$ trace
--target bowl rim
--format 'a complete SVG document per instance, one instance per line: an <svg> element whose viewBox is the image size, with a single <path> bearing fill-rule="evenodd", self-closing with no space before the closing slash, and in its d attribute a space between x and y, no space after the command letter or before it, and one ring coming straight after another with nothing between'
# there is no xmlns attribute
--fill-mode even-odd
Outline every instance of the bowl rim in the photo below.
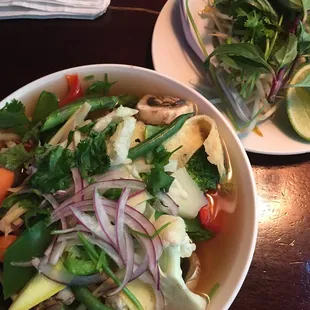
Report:
<svg viewBox="0 0 310 310"><path fill-rule="evenodd" d="M82 74L82 71L94 68L101 68L106 70L109 68L124 70L133 70L139 72L156 76L168 82L179 86L186 89L187 91L206 103L208 106L226 126L230 131L242 154L251 182L250 186L252 190L253 203L254 213L253 211L254 219L254 225L253 227L250 248L246 256L246 264L243 266L241 274L233 291L225 303L225 307L223 310L228 309L234 301L242 286L248 273L254 254L258 232L258 206L256 185L253 171L249 160L245 150L237 135L231 125L223 115L216 109L212 103L198 92L183 83L176 80L166 75L151 69L133 65L121 64L107 63L105 64L95 64L85 65L67 68L43 76L21 87L0 101L0 108L4 106L5 103L14 98L25 94L28 88L38 87L41 85L43 86L50 80L58 76L73 73Z"/></svg>

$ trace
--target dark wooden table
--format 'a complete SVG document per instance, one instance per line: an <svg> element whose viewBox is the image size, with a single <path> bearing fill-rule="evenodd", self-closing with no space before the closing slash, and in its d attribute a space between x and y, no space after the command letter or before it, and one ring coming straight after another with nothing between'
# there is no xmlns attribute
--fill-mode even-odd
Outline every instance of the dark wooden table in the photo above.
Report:
<svg viewBox="0 0 310 310"><path fill-rule="evenodd" d="M79 65L101 63L117 63L130 64L152 68L151 48L151 39L154 25L165 0L112 0L111 6L106 14L94 21L64 20L12 20L0 21L0 100L18 88L38 78L55 71ZM310 155L273 157L253 154L248 154L252 164L257 183L259 199L260 221L256 252L247 278L231 309L257 309L306 310L310 308Z"/></svg>

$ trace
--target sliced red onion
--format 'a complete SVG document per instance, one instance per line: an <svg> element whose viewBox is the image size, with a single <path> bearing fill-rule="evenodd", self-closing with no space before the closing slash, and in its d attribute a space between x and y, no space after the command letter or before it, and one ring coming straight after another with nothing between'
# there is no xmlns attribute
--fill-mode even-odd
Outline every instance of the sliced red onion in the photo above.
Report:
<svg viewBox="0 0 310 310"><path fill-rule="evenodd" d="M149 262L148 257L146 254L143 261L141 264L135 266L132 276L130 280L131 281L132 281L140 277L147 269Z"/></svg>
<svg viewBox="0 0 310 310"><path fill-rule="evenodd" d="M114 180L108 180L91 184L86 187L81 191L70 198L66 200L60 204L59 211L66 207L74 202L76 198L80 196L81 194L85 196L92 194L95 188L101 189L118 188L123 188L128 187L134 189L141 189L141 190L145 188L145 186L144 182L138 180L128 179L116 179Z"/></svg>
<svg viewBox="0 0 310 310"><path fill-rule="evenodd" d="M32 261L27 261L29 262L11 262L11 265L17 267L32 267L33 265L32 266Z"/></svg>
<svg viewBox="0 0 310 310"><path fill-rule="evenodd" d="M75 193L76 194L77 194L82 191L83 187L83 180L78 169L79 168L72 168L71 170L74 183ZM75 199L76 202L82 200L82 195L81 195Z"/></svg>
<svg viewBox="0 0 310 310"><path fill-rule="evenodd" d="M115 249L115 248L108 243L101 240L97 238L93 237L89 235L84 236L92 243L95 244L105 251L105 252L118 266L120 268L124 266L124 262L120 255L119 254Z"/></svg>
<svg viewBox="0 0 310 310"><path fill-rule="evenodd" d="M147 234L151 236L156 232L156 228L154 226L144 215L134 208L130 206L127 205L125 211L126 214L129 215L142 225ZM157 234L152 240L153 243L155 248L156 254L156 260L158 260L162 254L163 248L162 242L159 236ZM110 200L103 197L102 196L102 201L105 206L110 206L114 208L116 207L116 202Z"/></svg>
<svg viewBox="0 0 310 310"><path fill-rule="evenodd" d="M166 193L162 191L155 196L170 210L170 211L173 216L177 216L178 214L179 207L170 196Z"/></svg>
<svg viewBox="0 0 310 310"><path fill-rule="evenodd" d="M153 243L150 239L137 235L136 237L138 241L143 247L146 251L148 256L149 256L149 268L153 271L156 266L156 253L155 248ZM144 226L131 216L126 213L125 218L125 223L133 230L135 230L143 233L147 233L147 230L143 227ZM114 218L116 217L116 212L115 208L108 206L103 206L105 207L107 214L108 214Z"/></svg>
<svg viewBox="0 0 310 310"><path fill-rule="evenodd" d="M110 239L107 236L102 230L99 224L96 220L96 219L89 215L85 213L80 211L76 208L70 207L71 211L82 225L84 226L95 235L107 242L109 243Z"/></svg>
<svg viewBox="0 0 310 310"><path fill-rule="evenodd" d="M55 236L52 241L46 250L45 249L44 255L49 257L51 255L52 251L53 248L57 238Z"/></svg>
<svg viewBox="0 0 310 310"><path fill-rule="evenodd" d="M59 216L63 214L65 211L69 209L69 206L73 207L78 208L82 207L86 205L92 205L93 203L92 199L87 199L89 200L85 200L73 203L67 206L66 207L61 209L60 207L54 210L51 214L51 218L54 219L56 218L59 219Z"/></svg>
<svg viewBox="0 0 310 310"><path fill-rule="evenodd" d="M126 231L128 230L124 230L124 234L123 235L125 239L126 253L125 275L122 282L120 286L108 293L107 296L111 296L116 294L122 290L128 283L131 279L133 271L134 263L134 244L132 236Z"/></svg>
<svg viewBox="0 0 310 310"><path fill-rule="evenodd" d="M50 264L55 265L57 264L64 251L66 246L66 242L64 241L60 242L56 242L56 243L50 256L49 261Z"/></svg>
<svg viewBox="0 0 310 310"><path fill-rule="evenodd" d="M145 190L140 190L136 191L133 193L129 195L129 199L130 199L145 192Z"/></svg>
<svg viewBox="0 0 310 310"><path fill-rule="evenodd" d="M58 203L54 197L53 195L49 194L43 194L43 196L52 206L54 210L59 208L59 204ZM62 226L62 229L66 229L67 228L67 224L65 218L61 216L60 217L61 222Z"/></svg>
<svg viewBox="0 0 310 310"><path fill-rule="evenodd" d="M109 243L115 246L117 246L116 236L114 226L112 225L110 220L103 206L102 202L101 197L98 191L98 190L97 186L94 191L93 200L95 212L97 219L102 230L107 237L109 241Z"/></svg>
<svg viewBox="0 0 310 310"><path fill-rule="evenodd" d="M60 235L57 240L59 242L75 239L79 238L78 237L78 233L79 232L75 231L73 232L72 232L65 234Z"/></svg>
<svg viewBox="0 0 310 310"><path fill-rule="evenodd" d="M123 189L122 193L118 201L116 208L116 215L115 222L116 238L117 246L124 260L126 261L126 252L127 254L126 244L124 236L125 225L124 224L125 209L128 198L130 193L130 189L128 188L124 188L126 189Z"/></svg>
<svg viewBox="0 0 310 310"><path fill-rule="evenodd" d="M72 239L67 241L66 242L66 247L69 248L73 246L82 245L83 245L81 241L78 239Z"/></svg>
<svg viewBox="0 0 310 310"><path fill-rule="evenodd" d="M42 196L52 205L53 209L57 209L59 206L58 202L56 200L52 194L43 194Z"/></svg>
<svg viewBox="0 0 310 310"><path fill-rule="evenodd" d="M89 232L89 230L85 227L82 225L76 225L75 227L64 230L55 230L51 233L54 235L60 235L69 233L74 232L82 231ZM71 210L70 213L71 214L72 214Z"/></svg>
<svg viewBox="0 0 310 310"><path fill-rule="evenodd" d="M43 257L42 262L47 263L49 260L52 253L52 252L57 240L57 238L58 237L54 236L52 241L49 245L47 249L45 250L44 255L44 259Z"/></svg>
<svg viewBox="0 0 310 310"><path fill-rule="evenodd" d="M41 273L49 279L58 283L66 285L75 286L84 286L101 283L101 282L106 280L109 277L105 274L101 273L97 273L92 275L86 276L80 276L74 275L70 273L64 269L60 269L48 263L44 264L41 263L40 259L34 258L32 261L32 265Z"/></svg>

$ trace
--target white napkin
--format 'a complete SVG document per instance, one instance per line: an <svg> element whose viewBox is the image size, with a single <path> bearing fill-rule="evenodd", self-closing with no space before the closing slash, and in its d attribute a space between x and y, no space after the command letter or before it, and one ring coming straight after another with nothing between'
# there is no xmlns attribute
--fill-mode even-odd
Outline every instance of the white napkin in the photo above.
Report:
<svg viewBox="0 0 310 310"><path fill-rule="evenodd" d="M110 0L10 0L12 1L5 0L0 1L0 19L21 18L38 18L42 19L47 18L64 18L87 19L94 19L105 13L110 4Z"/></svg>

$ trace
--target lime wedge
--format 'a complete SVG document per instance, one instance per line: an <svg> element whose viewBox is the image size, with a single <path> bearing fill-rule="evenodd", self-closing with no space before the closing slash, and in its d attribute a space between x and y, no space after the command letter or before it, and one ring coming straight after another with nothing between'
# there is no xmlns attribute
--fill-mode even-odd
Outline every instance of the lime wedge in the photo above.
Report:
<svg viewBox="0 0 310 310"><path fill-rule="evenodd" d="M310 141L310 89L301 87L292 87L288 89L286 96L286 106L289 119L292 126L298 135L307 140ZM293 85L299 83L305 79L310 73L310 63L302 67L297 71L289 83Z"/></svg>

